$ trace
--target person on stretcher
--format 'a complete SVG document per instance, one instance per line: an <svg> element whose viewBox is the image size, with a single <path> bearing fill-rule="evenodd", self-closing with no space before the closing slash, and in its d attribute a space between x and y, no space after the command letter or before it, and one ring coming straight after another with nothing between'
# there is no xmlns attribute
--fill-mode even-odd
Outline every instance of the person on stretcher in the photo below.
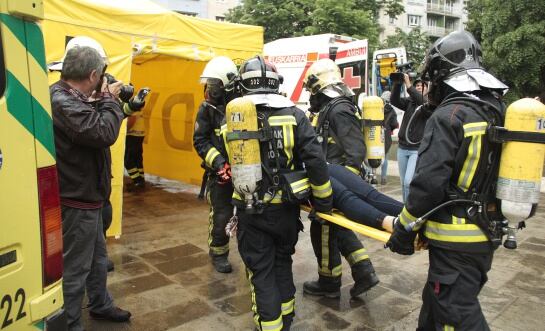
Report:
<svg viewBox="0 0 545 331"><path fill-rule="evenodd" d="M358 223L389 232L393 232L393 222L395 217L401 213L403 207L402 203L381 193L359 176L353 173L342 165L334 164L328 164L328 168L333 192L333 206L344 214L348 218Z"/></svg>

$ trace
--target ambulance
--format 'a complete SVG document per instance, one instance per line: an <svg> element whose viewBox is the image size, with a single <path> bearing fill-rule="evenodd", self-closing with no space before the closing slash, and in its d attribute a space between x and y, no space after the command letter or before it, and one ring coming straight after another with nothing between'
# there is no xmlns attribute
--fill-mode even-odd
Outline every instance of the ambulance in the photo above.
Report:
<svg viewBox="0 0 545 331"><path fill-rule="evenodd" d="M349 37L331 34L315 35L280 39L264 44L264 54L266 59L276 65L279 73L284 78L279 92L284 94L302 109L308 109L310 95L303 87L303 81L309 67L318 59L331 58L339 65L344 83L351 88L358 97L367 95L368 91L367 59L368 49L368 40L359 40Z"/></svg>
<svg viewBox="0 0 545 331"><path fill-rule="evenodd" d="M66 319L63 307L62 278L63 266L62 227L52 122L43 37L38 21L43 18L43 2L38 0L0 0L0 119L0 327L0 331L51 330L66 330Z"/></svg>

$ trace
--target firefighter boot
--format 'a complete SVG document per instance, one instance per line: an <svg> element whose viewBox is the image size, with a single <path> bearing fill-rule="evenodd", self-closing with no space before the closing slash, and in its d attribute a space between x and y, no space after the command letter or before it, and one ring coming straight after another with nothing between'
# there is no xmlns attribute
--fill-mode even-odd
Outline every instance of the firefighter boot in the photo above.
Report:
<svg viewBox="0 0 545 331"><path fill-rule="evenodd" d="M350 290L351 297L356 297L362 294L378 284L379 280L376 274L371 262L368 260L366 260L352 266L352 273L355 283Z"/></svg>
<svg viewBox="0 0 545 331"><path fill-rule="evenodd" d="M329 277L319 276L319 279L316 281L310 281L304 282L303 287L303 292L311 295L320 296L324 296L328 298L339 298L341 294L340 292L341 282L341 277Z"/></svg>
<svg viewBox="0 0 545 331"><path fill-rule="evenodd" d="M211 255L212 261L212 263L217 272L224 273L228 273L232 272L232 267L227 258L227 254L223 254L225 255Z"/></svg>

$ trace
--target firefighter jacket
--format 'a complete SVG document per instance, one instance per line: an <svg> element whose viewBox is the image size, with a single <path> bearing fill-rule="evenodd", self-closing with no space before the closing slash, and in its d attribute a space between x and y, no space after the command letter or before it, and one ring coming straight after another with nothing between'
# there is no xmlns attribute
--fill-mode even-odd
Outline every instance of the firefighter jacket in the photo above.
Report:
<svg viewBox="0 0 545 331"><path fill-rule="evenodd" d="M221 127L225 114L224 106L219 106L215 107L204 101L199 108L196 119L193 137L194 148L205 163L205 167L213 173L215 173L221 169L227 160L227 155L220 134Z"/></svg>
<svg viewBox="0 0 545 331"><path fill-rule="evenodd" d="M403 119L398 134L400 147L407 150L417 150L424 134L424 130L427 120L431 114L431 113L422 109L418 109L424 102L424 97L412 85L407 91L410 97L406 98L400 98L402 84L394 84L391 96L391 104L404 112ZM411 122L409 127L409 121Z"/></svg>
<svg viewBox="0 0 545 331"><path fill-rule="evenodd" d="M495 176L489 172L489 154L493 146L488 140L486 128L490 120L481 116L493 111L476 104L482 111L480 115L475 109L463 103L454 102L443 106L439 106L427 122L423 139L418 154L418 161L410 187L409 196L400 216L400 223L405 226L439 205L451 199L462 198L470 199L483 194L478 186L486 176ZM485 226L478 226L470 214L471 210L467 205L442 208L430 216L420 230L416 226L413 231L421 230L431 246L463 252L489 252L492 247ZM499 101L487 93L482 99L497 105L498 109L502 109Z"/></svg>
<svg viewBox="0 0 545 331"><path fill-rule="evenodd" d="M127 135L132 136L140 137L144 137L145 135L146 130L145 125L145 121L143 115L141 111L138 112L128 117L127 126Z"/></svg>
<svg viewBox="0 0 545 331"><path fill-rule="evenodd" d="M109 147L114 144L117 139L124 115L118 100L110 94L103 94L103 98L92 103L86 102L88 98L62 80L50 85L50 90L57 165L61 201L66 205L65 201L75 201L83 204L79 205L72 202L71 206L85 208L84 203L97 203L101 205L103 201L108 200L111 192L111 157Z"/></svg>
<svg viewBox="0 0 545 331"><path fill-rule="evenodd" d="M258 194L268 208L282 208L282 204L288 202L286 189L282 186L276 187L275 182L282 181L276 178L279 174L305 170L308 180L301 181L299 189L311 188L313 207L318 211L327 212L331 210L333 201L332 190L326 162L323 155L321 147L316 138L316 134L304 112L296 107L273 108L266 105L256 105L260 129L270 128L272 135L272 139L260 141L260 149L263 177ZM233 201L236 206L243 206L242 199L235 190ZM226 135L227 127L225 124L222 128L222 136Z"/></svg>
<svg viewBox="0 0 545 331"><path fill-rule="evenodd" d="M366 154L366 148L363 135L362 127L361 116L358 110L351 100L345 97L338 97L330 100L323 106L318 115L316 126L316 130L328 163L343 165L356 174L360 174L362 165Z"/></svg>

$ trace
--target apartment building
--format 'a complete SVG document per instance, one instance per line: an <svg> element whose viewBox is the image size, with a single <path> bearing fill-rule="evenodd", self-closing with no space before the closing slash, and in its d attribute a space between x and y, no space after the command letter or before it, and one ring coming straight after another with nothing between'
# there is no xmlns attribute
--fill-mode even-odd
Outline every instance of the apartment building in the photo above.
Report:
<svg viewBox="0 0 545 331"><path fill-rule="evenodd" d="M467 22L467 14L464 8L467 1L459 0L403 0L405 11L404 13L395 18L390 18L382 9L379 16L379 23L381 27L380 40L385 40L387 36L395 34L396 27L406 32L410 32L413 28L418 27L429 35L430 39L434 40L456 30L463 30L465 22Z"/></svg>
<svg viewBox="0 0 545 331"><path fill-rule="evenodd" d="M185 15L198 17L211 19L219 21L225 21L225 16L229 9L241 4L241 0L152 0L152 1L169 9Z"/></svg>

